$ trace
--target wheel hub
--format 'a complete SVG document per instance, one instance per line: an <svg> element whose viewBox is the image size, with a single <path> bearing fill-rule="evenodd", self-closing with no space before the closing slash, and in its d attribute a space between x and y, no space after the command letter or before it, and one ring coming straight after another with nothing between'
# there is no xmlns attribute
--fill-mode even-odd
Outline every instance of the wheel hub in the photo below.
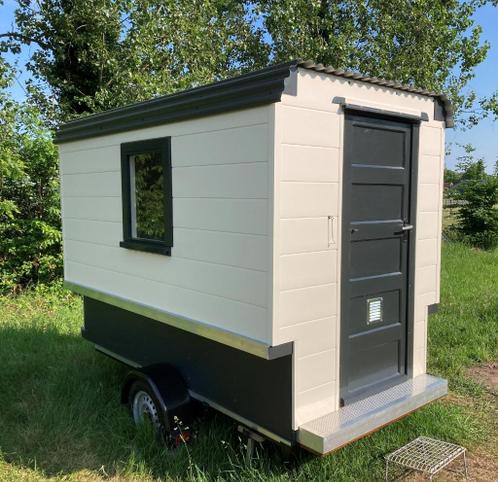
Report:
<svg viewBox="0 0 498 482"><path fill-rule="evenodd" d="M156 405L152 399L149 394L144 391L140 390L134 396L132 409L133 415L134 420L136 424L140 424L146 421L150 421L156 429L160 429L161 425L159 416L158 411Z"/></svg>

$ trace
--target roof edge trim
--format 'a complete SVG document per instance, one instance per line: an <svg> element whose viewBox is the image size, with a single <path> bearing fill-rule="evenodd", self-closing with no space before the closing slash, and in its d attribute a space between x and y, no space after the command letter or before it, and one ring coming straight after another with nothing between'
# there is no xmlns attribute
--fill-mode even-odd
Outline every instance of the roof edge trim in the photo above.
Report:
<svg viewBox="0 0 498 482"><path fill-rule="evenodd" d="M80 118L63 124L56 133L54 142L58 144L133 130L247 108L279 102L285 87L285 79L298 68L302 68L349 79L368 83L421 95L433 97L438 107L434 111L439 113L440 119L445 121L446 127L454 127L453 112L449 99L444 95L386 80L337 69L310 61L300 60L293 60L218 82L114 109Z"/></svg>
<svg viewBox="0 0 498 482"><path fill-rule="evenodd" d="M280 101L284 86L285 79L291 74L291 68L296 62L288 62L204 86L194 88L168 95L83 117L63 124L56 133L54 141L57 144L149 127L179 121L274 103Z"/></svg>

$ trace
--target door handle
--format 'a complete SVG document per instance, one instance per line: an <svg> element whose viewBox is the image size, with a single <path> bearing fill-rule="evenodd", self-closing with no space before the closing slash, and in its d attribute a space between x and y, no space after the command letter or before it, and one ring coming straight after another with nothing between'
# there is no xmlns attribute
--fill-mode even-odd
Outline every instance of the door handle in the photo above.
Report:
<svg viewBox="0 0 498 482"><path fill-rule="evenodd" d="M334 227L335 221L335 217L330 215L328 217L328 247L330 248L335 245L335 235L334 231L335 231Z"/></svg>
<svg viewBox="0 0 498 482"><path fill-rule="evenodd" d="M393 234L404 234L414 229L414 226L410 224L407 224L405 223L398 228L400 229Z"/></svg>
<svg viewBox="0 0 498 482"><path fill-rule="evenodd" d="M413 225L409 224L405 224L401 227L401 231L405 232L407 231L411 231L414 227Z"/></svg>

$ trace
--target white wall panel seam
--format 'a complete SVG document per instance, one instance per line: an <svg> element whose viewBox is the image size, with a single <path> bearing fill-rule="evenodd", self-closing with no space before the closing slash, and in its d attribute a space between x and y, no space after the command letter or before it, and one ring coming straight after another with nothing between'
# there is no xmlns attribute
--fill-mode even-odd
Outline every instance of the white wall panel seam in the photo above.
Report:
<svg viewBox="0 0 498 482"><path fill-rule="evenodd" d="M282 103L282 104L285 108L313 112L323 113L333 115L339 115L340 111L337 105L331 103L332 108L330 110L317 108L315 107L310 107L299 105L286 103Z"/></svg>
<svg viewBox="0 0 498 482"><path fill-rule="evenodd" d="M304 144L300 143L295 143L283 142L279 145L283 146L298 147L313 149L321 149L338 150L340 146L328 145Z"/></svg>
<svg viewBox="0 0 498 482"><path fill-rule="evenodd" d="M316 250L312 251L308 251L289 253L281 253L280 256L281 258L292 257L298 257L300 256L305 257L306 255L317 254L328 253L337 251L337 248L328 248L330 249Z"/></svg>
<svg viewBox="0 0 498 482"><path fill-rule="evenodd" d="M173 171L177 170L188 169L209 169L210 167L214 167L245 166L267 164L269 160L265 159L266 160L260 160L244 162L219 163L200 164L190 165L183 165L172 166Z"/></svg>
<svg viewBox="0 0 498 482"><path fill-rule="evenodd" d="M325 283L313 285L309 285L304 287L297 288L293 288L280 290L280 293L299 292L297 291L310 290L316 288L328 286L332 287L336 285L338 283L334 282L329 282Z"/></svg>
<svg viewBox="0 0 498 482"><path fill-rule="evenodd" d="M321 181L317 180L309 181L310 180L305 181L301 180L281 180L280 182L284 184L296 184L317 185L321 185L325 184L336 185L338 184L338 181Z"/></svg>
<svg viewBox="0 0 498 482"><path fill-rule="evenodd" d="M87 198L96 199L106 199L110 198L121 199L121 195L72 195L64 194L65 199L80 199L84 198L89 199Z"/></svg>
<svg viewBox="0 0 498 482"><path fill-rule="evenodd" d="M250 197L244 196L246 197L224 196L186 196L176 195L172 198L174 203L174 199L197 199L204 200L202 199L217 200L249 200L247 201L256 200L268 200L268 197ZM108 197L113 197L111 196L105 196ZM116 197L121 197L119 196L113 196ZM103 195L99 197L104 197Z"/></svg>
<svg viewBox="0 0 498 482"><path fill-rule="evenodd" d="M319 384L310 388L309 388L302 390L297 391L297 395L301 395L309 392L315 390L317 390L323 387L330 385L336 385L336 380L332 380L327 382Z"/></svg>
<svg viewBox="0 0 498 482"><path fill-rule="evenodd" d="M221 262L209 261L205 259L195 258L184 256L179 256L173 253L175 248L173 245L172 251L172 255L176 259L184 260L216 266L220 266L240 269L243 270L258 272L263 273L269 272L266 270L237 265L226 263ZM110 243L106 243L95 241L85 240L72 238L67 236L64 238L68 241L105 247L115 247L119 249L127 249L119 247L119 242ZM154 253L149 253L153 256L161 256Z"/></svg>
<svg viewBox="0 0 498 482"><path fill-rule="evenodd" d="M104 268L87 263L85 263L67 258L68 263L76 264L79 265L121 275L128 277L135 278L145 281L155 283L165 287L169 287L201 294L205 296L217 298L226 300L243 305L257 307L266 310L266 306L248 302L200 290L186 287L181 285L175 285L170 283L166 283L159 280L115 270L110 268ZM75 283L78 284L78 280L71 280Z"/></svg>
<svg viewBox="0 0 498 482"><path fill-rule="evenodd" d="M121 226L122 222L121 221L109 220L96 219L88 218L66 216L65 216L61 219L66 220L84 221L97 222L107 224L107 223L112 224L120 224Z"/></svg>
<svg viewBox="0 0 498 482"><path fill-rule="evenodd" d="M295 323L291 325L287 325L280 327L281 332L282 331L290 331L298 327L304 326L305 325L319 322L325 320L333 318L337 318L335 314L331 314L326 316L312 319L300 322Z"/></svg>
<svg viewBox="0 0 498 482"><path fill-rule="evenodd" d="M297 356L298 360L304 360L309 359L315 357L321 356L326 353L331 353L335 351L335 348L329 348L327 349L318 351L318 352L309 353L309 354L301 356Z"/></svg>
<svg viewBox="0 0 498 482"><path fill-rule="evenodd" d="M96 174L105 174L109 173L120 174L121 172L120 170L113 169L111 170L107 170L97 171L91 170L93 171L70 172L63 172L62 170L62 174L64 177L69 176L80 176Z"/></svg>
<svg viewBox="0 0 498 482"><path fill-rule="evenodd" d="M295 220L320 219L327 219L328 217L329 216L322 215L319 215L315 216L299 216L285 217L281 217L280 220L281 221Z"/></svg>
<svg viewBox="0 0 498 482"><path fill-rule="evenodd" d="M216 129L196 130L187 132L182 134L176 133L168 134L168 127L170 130L178 127L179 122L175 122L151 127L143 129L137 129L133 132L146 131L148 130L156 132L148 134L147 132L143 132L143 136L140 136L133 140L145 140L149 139L151 135L156 136L158 130L164 129L164 137L183 137L204 134L209 134L218 132L231 131L237 129L242 129L266 125L268 122L261 122L229 126ZM66 143L61 151L64 154L70 154L78 152L86 152L90 150L95 150L113 147L120 147L121 143L127 141L118 141L114 139L107 144L102 144L92 147L83 147L75 149L70 149L71 142ZM119 136L125 138L126 132L111 134L107 136L101 136L100 139L113 136ZM91 143L92 139L82 141L78 140L72 142L87 143ZM208 116L202 120L206 120L210 117ZM234 113L228 113L224 115L229 115ZM189 121L180 121L184 123Z"/></svg>

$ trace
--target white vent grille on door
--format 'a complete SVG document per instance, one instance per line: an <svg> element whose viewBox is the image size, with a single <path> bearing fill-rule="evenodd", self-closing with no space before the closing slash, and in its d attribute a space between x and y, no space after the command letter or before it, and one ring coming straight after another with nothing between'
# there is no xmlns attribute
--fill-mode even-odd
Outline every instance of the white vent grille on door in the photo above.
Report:
<svg viewBox="0 0 498 482"><path fill-rule="evenodd" d="M367 299L367 324L369 324L377 322L381 322L383 318L383 297L378 297L376 298Z"/></svg>

